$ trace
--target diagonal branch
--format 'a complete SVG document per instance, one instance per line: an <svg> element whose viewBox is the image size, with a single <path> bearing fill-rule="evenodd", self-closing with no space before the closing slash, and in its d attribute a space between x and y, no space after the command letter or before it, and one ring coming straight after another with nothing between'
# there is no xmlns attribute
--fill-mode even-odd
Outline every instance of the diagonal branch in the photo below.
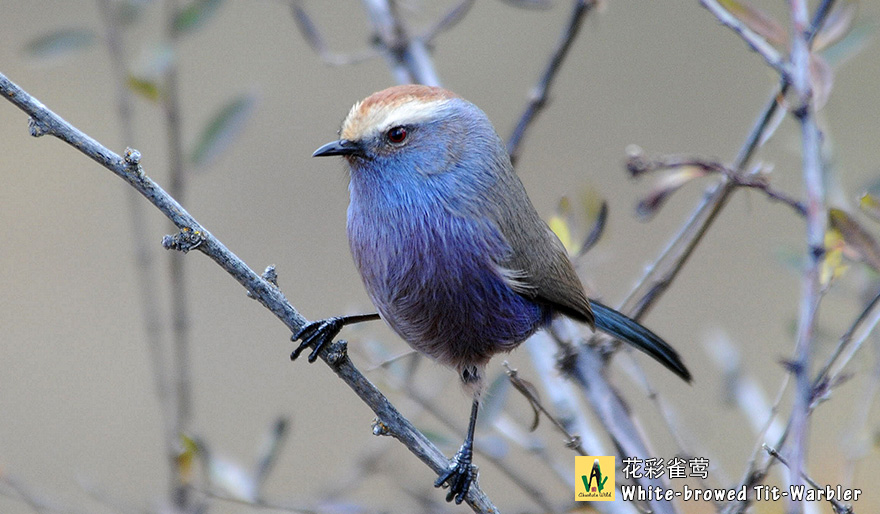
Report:
<svg viewBox="0 0 880 514"><path fill-rule="evenodd" d="M766 62L783 77L783 80L787 80L789 72L787 59L782 55L763 37L748 27L715 0L700 0L701 5L711 12L721 23L736 32L747 44L751 49L763 57Z"/></svg>
<svg viewBox="0 0 880 514"><path fill-rule="evenodd" d="M449 30L463 20L466 15L475 2L475 0L462 0L459 4L455 6L433 26L427 30L421 38L426 42L430 42L442 32Z"/></svg>
<svg viewBox="0 0 880 514"><path fill-rule="evenodd" d="M332 66L343 66L356 64L373 58L379 56L378 52L372 49L362 51L352 54L344 54L332 52L315 24L299 0L292 0L290 5L295 22L301 33L313 50L321 59L326 64Z"/></svg>
<svg viewBox="0 0 880 514"><path fill-rule="evenodd" d="M880 291L867 303L864 309L839 340L834 350L815 378L812 385L815 392L830 387L839 380L846 365L868 337L880 323ZM846 349L846 356L840 359ZM836 368L832 373L832 368L837 364ZM842 361L838 365L838 358Z"/></svg>
<svg viewBox="0 0 880 514"><path fill-rule="evenodd" d="M587 344L574 344L556 330L550 330L561 351L560 366L562 373L579 385L606 431L612 438L620 456L636 456L640 458L648 458L652 453L630 412L629 406L605 377L604 359L595 348ZM652 497L647 500L648 511L660 514L673 514L679 511L673 502ZM651 477L646 474L640 477L633 477L637 484L646 490L668 489L667 485L659 478ZM559 326L563 327L572 323L568 320L560 320Z"/></svg>
<svg viewBox="0 0 880 514"><path fill-rule="evenodd" d="M852 509L837 499L832 496L826 499L832 506L836 513L852 513ZM790 468L791 467L789 463L776 449L765 444L763 448L769 455L779 461L785 466ZM803 473L802 477L810 486L813 490L821 490L823 487L818 484L815 480L805 473Z"/></svg>
<svg viewBox="0 0 880 514"><path fill-rule="evenodd" d="M737 187L735 182L725 177L720 184L709 190L680 231L647 270L645 274L626 298L620 310L635 319L643 317L658 298L663 294L686 263L725 205L731 194ZM743 172L757 150L766 139L768 129L772 128L771 122L775 117L790 86L788 81L782 80L771 96L739 151L732 167L738 173ZM835 0L823 0L813 16L807 35L811 42L827 17Z"/></svg>
<svg viewBox="0 0 880 514"><path fill-rule="evenodd" d="M515 164L521 150L521 144L529 127L539 113L546 105L551 87L579 31L586 16L597 4L597 0L575 0L569 20L560 37L559 41L541 78L531 93L528 104L507 143L507 150L511 160Z"/></svg>
<svg viewBox="0 0 880 514"><path fill-rule="evenodd" d="M127 149L124 158L113 152L63 119L0 73L0 94L30 116L30 129L33 136L52 135L69 144L125 181L145 197L180 229L180 233L163 241L165 247L183 250L198 249L214 261L244 287L250 295L273 313L293 332L298 330L308 322L287 300L279 288L256 273L192 217L180 204L144 173L137 150ZM377 417L373 432L377 435L390 435L397 439L437 474L446 470L449 463L444 454L407 420L376 387L357 370L348 358L343 341L321 350L320 356L333 370L373 411ZM497 509L479 487L479 483L473 483L466 500L473 510L480 513L498 513Z"/></svg>
<svg viewBox="0 0 880 514"><path fill-rule="evenodd" d="M794 198L782 191L776 189L771 186L768 177L758 170L747 174L739 172L718 161L697 157L690 156L670 155L648 159L639 152L628 157L625 165L630 174L635 177L665 169L690 168L696 168L707 173L720 174L739 187L759 190L763 192L771 199L786 204L802 217L806 215L806 208L801 201Z"/></svg>

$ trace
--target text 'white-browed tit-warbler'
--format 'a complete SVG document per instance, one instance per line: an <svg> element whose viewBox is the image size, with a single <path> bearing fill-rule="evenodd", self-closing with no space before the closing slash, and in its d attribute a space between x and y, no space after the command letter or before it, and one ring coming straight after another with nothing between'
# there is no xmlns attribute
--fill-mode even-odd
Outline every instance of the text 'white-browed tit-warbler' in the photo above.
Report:
<svg viewBox="0 0 880 514"><path fill-rule="evenodd" d="M515 171L500 137L483 111L446 89L406 84L382 90L353 105L342 125L339 139L317 149L313 156L342 156L350 171L347 229L352 256L378 314L330 318L308 324L292 337L303 342L290 356L295 359L306 347L315 346L308 360L314 361L321 347L332 340L344 325L380 317L415 350L455 369L473 394L473 405L466 441L435 485L449 484L448 500L463 501L474 478L472 463L473 438L485 366L495 353L510 351L558 315L567 316L630 344L649 355L688 382L692 377L675 350L654 333L622 314L588 298L563 245L537 213Z"/></svg>

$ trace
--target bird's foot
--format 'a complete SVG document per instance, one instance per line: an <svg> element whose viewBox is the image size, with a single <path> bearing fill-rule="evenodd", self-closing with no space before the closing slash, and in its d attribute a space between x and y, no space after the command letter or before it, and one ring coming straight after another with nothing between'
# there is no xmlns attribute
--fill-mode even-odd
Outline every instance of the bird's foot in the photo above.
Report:
<svg viewBox="0 0 880 514"><path fill-rule="evenodd" d="M314 349L310 354L307 360L311 363L316 360L321 349L335 338L344 326L368 321L380 319L379 313L373 313L371 314L365 314L333 317L312 322L305 325L292 335L291 340L293 341L302 340L301 344L291 353L291 360L297 359L302 352L307 348L314 345Z"/></svg>
<svg viewBox="0 0 880 514"><path fill-rule="evenodd" d="M456 504L461 504L465 498L474 479L477 473L477 468L472 465L472 448L466 442L454 457L450 466L435 482L435 487L440 487L449 484L449 491L446 497L446 501L449 502L454 500Z"/></svg>
<svg viewBox="0 0 880 514"><path fill-rule="evenodd" d="M345 317L340 316L319 320L306 324L298 331L292 335L291 341L303 340L300 344L291 354L291 360L296 360L303 351L314 344L314 348L308 357L308 362L312 363L316 360L321 349L335 338L341 330L345 324Z"/></svg>

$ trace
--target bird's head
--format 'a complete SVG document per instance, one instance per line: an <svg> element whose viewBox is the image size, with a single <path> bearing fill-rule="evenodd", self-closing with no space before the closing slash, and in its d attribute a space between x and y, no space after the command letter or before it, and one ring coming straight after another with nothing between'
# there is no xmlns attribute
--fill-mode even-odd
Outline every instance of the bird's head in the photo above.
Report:
<svg viewBox="0 0 880 514"><path fill-rule="evenodd" d="M494 161L499 153L504 154L501 142L485 114L477 107L444 88L416 85L401 85L376 92L353 106L343 122L339 140L328 143L314 152L314 156L344 156L351 167L353 180L358 172L373 172L391 180L418 175L429 176L460 168L463 164L468 169L488 160Z"/></svg>

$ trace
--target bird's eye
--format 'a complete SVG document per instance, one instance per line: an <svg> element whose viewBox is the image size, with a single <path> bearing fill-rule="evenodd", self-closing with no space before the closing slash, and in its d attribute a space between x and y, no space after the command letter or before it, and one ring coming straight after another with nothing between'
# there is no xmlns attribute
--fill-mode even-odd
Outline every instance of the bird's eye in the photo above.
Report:
<svg viewBox="0 0 880 514"><path fill-rule="evenodd" d="M406 128L402 126L396 126L389 129L386 133L387 140L392 143L397 144L403 143L408 136L408 132Z"/></svg>

